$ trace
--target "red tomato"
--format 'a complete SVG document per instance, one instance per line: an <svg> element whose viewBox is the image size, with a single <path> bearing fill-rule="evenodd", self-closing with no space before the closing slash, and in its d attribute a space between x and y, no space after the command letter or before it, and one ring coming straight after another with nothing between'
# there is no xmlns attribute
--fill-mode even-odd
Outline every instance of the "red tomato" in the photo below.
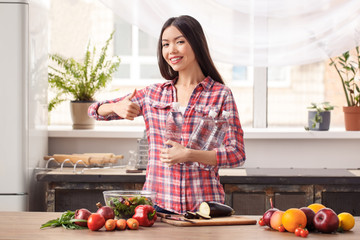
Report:
<svg viewBox="0 0 360 240"><path fill-rule="evenodd" d="M105 223L105 220L103 216L97 213L94 213L90 215L87 222L88 228L93 231L96 231L103 227Z"/></svg>
<svg viewBox="0 0 360 240"><path fill-rule="evenodd" d="M304 229L302 229L300 233L302 238L303 236L304 238L308 236L309 232L306 228Z"/></svg>
<svg viewBox="0 0 360 240"><path fill-rule="evenodd" d="M285 229L283 225L281 225L278 227L278 231L281 232L285 232Z"/></svg>
<svg viewBox="0 0 360 240"><path fill-rule="evenodd" d="M295 233L296 236L301 236L301 232L302 228L298 227L299 228L296 228L294 233Z"/></svg>
<svg viewBox="0 0 360 240"><path fill-rule="evenodd" d="M263 219L261 217L260 220L259 219L258 223L260 226L265 226L265 223Z"/></svg>

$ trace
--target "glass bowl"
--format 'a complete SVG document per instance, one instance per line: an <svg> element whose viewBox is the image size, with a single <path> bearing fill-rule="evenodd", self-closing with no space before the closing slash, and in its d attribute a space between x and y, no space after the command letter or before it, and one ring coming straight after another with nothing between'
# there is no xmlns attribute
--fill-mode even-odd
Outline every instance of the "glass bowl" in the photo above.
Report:
<svg viewBox="0 0 360 240"><path fill-rule="evenodd" d="M113 209L115 213L115 217L119 219L127 219L133 217L135 208L139 205L151 205L152 207L156 196L155 192L140 190L113 190L111 191L105 191L103 192L105 204Z"/></svg>

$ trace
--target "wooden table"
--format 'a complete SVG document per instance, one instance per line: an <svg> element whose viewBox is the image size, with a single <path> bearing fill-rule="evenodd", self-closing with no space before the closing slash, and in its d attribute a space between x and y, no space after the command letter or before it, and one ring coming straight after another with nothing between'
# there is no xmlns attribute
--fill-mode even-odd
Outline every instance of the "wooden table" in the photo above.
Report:
<svg viewBox="0 0 360 240"><path fill-rule="evenodd" d="M94 240L135 239L145 240L154 239L159 240L163 239L166 240L170 239L175 240L194 239L198 240L207 239L225 240L234 239L254 239L258 240L267 239L269 240L274 239L302 239L297 237L292 233L280 233L258 225L217 226L185 227L178 227L157 221L152 227L148 228L142 227L138 230L131 230L107 232L103 229L99 231L95 232L88 230L67 230L60 227L56 228L40 229L40 225L52 219L60 217L61 213L57 212L0 212L0 239L34 239L38 240L45 239L49 240L78 239ZM344 233L328 234L310 233L308 239L338 239L345 240L360 239L360 218L356 218L356 224L354 230ZM259 219L259 216L246 216L250 218Z"/></svg>

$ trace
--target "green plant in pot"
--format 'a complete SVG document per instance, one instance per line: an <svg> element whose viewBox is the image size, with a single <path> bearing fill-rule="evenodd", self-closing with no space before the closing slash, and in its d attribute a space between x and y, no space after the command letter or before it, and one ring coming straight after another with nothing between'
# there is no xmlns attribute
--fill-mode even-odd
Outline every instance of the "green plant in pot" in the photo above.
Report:
<svg viewBox="0 0 360 240"><path fill-rule="evenodd" d="M66 58L58 54L51 54L49 55L52 65L49 65L48 78L49 87L56 93L55 97L51 99L48 105L49 112L53 110L57 105L64 101L71 100L70 108L72 112L73 128L76 129L90 129L94 127L94 120L88 117L87 112L89 105L95 101L94 96L98 91L106 87L112 80L112 75L118 68L120 64L120 57L115 57L109 60L107 57L107 52L109 44L113 37L114 32L113 31L101 50L99 56L96 55L96 49L94 45L92 52L90 49L90 42L88 43L83 61L78 61L73 58Z"/></svg>
<svg viewBox="0 0 360 240"><path fill-rule="evenodd" d="M345 123L345 129L348 131L360 131L360 81L360 58L359 47L356 47L353 52L348 51L339 56L334 59L330 58L330 66L334 66L336 70L341 81L343 90L346 98L347 106L343 107Z"/></svg>
<svg viewBox="0 0 360 240"><path fill-rule="evenodd" d="M318 104L316 103L311 103L311 106L308 107L309 110L308 115L308 127L305 127L306 131L307 130L326 131L329 130L330 122L330 111L334 109L334 105L333 107L329 102L323 102Z"/></svg>

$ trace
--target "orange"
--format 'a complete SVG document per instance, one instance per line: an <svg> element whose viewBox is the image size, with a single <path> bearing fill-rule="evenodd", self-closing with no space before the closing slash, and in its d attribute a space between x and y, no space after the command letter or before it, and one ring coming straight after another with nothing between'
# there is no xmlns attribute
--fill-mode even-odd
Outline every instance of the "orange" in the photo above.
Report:
<svg viewBox="0 0 360 240"><path fill-rule="evenodd" d="M339 228L340 228L344 231L348 231L352 229L353 228L355 224L355 220L353 216L349 213L345 212L338 214L339 222Z"/></svg>
<svg viewBox="0 0 360 240"><path fill-rule="evenodd" d="M282 223L285 229L289 232L294 232L296 228L301 227L301 228L305 228L307 223L307 218L304 212L301 210L297 208L291 208L287 210L286 210L282 217Z"/></svg>
<svg viewBox="0 0 360 240"><path fill-rule="evenodd" d="M325 206L319 203L315 203L311 204L307 207L311 209L316 213L321 209L326 208Z"/></svg>

